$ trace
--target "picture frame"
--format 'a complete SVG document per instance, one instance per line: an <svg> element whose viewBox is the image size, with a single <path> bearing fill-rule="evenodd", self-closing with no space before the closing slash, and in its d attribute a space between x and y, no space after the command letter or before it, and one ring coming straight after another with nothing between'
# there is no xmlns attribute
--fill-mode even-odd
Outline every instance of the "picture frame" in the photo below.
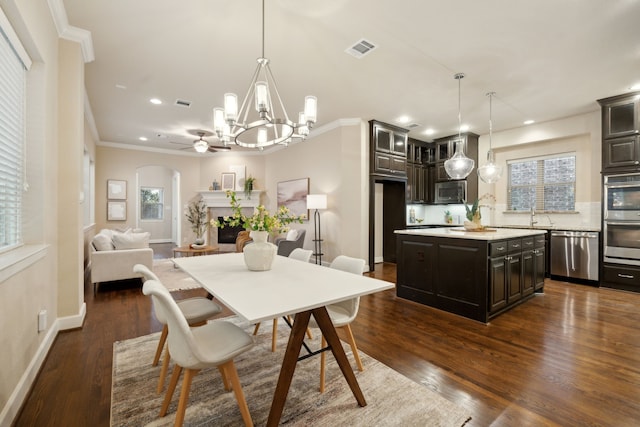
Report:
<svg viewBox="0 0 640 427"><path fill-rule="evenodd" d="M226 191L234 191L235 189L235 173L231 172L223 172L221 175L221 190Z"/></svg>
<svg viewBox="0 0 640 427"><path fill-rule="evenodd" d="M277 204L278 208L284 206L288 208L292 214L299 216L302 215L306 215L307 221L309 217L306 205L306 199L309 192L309 178L301 178L292 180L280 182L277 183Z"/></svg>
<svg viewBox="0 0 640 427"><path fill-rule="evenodd" d="M127 180L121 180L107 179L107 199L112 200L127 200Z"/></svg>
<svg viewBox="0 0 640 427"><path fill-rule="evenodd" d="M126 202L122 201L108 201L107 206L107 221L126 221Z"/></svg>

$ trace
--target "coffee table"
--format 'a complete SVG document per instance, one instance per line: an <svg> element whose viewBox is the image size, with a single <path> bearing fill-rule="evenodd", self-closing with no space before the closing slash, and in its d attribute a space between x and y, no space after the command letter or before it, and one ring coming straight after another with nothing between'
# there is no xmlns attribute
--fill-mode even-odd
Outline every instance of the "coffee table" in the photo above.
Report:
<svg viewBox="0 0 640 427"><path fill-rule="evenodd" d="M184 246L173 248L173 253L174 259L178 255L190 257L188 256L208 255L218 253L220 247L216 245L208 245L201 248L193 248L189 246Z"/></svg>

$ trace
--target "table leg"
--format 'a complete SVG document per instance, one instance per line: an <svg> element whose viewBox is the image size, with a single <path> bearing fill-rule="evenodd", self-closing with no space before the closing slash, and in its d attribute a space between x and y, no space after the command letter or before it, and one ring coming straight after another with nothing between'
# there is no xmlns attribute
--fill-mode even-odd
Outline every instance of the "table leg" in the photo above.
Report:
<svg viewBox="0 0 640 427"><path fill-rule="evenodd" d="M359 405L366 406L366 401L357 381L332 322L325 307L320 307L309 311L302 312L296 314L284 357L267 423L267 426L277 426L279 423L300 352L311 314L313 313L314 317L324 336L331 347L333 354Z"/></svg>

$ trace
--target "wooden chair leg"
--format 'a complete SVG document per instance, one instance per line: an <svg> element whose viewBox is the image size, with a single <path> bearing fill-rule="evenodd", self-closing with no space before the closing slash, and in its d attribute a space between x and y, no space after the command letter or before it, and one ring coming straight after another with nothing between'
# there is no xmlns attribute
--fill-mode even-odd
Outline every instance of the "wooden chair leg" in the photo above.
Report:
<svg viewBox="0 0 640 427"><path fill-rule="evenodd" d="M227 373L232 384L232 386L240 411L246 427L252 427L253 423L251 417L242 388L240 382L236 368L232 360L231 360L222 365L224 369Z"/></svg>
<svg viewBox="0 0 640 427"><path fill-rule="evenodd" d="M257 323L254 328L254 330L253 335L257 335L258 329L259 331L260 325L262 323Z"/></svg>
<svg viewBox="0 0 640 427"><path fill-rule="evenodd" d="M230 391L231 389L231 387L227 378L227 375L224 368L223 369L223 365L219 365L218 368L222 378L224 390L226 391Z"/></svg>
<svg viewBox="0 0 640 427"><path fill-rule="evenodd" d="M164 324L161 334L159 342L156 351L152 365L153 366L157 366L163 349L165 344L168 333L168 326Z"/></svg>
<svg viewBox="0 0 640 427"><path fill-rule="evenodd" d="M193 377L199 372L199 370L185 369L185 373L183 379L182 387L181 391L178 405L176 413L176 417L174 427L180 427L184 424L184 419L189 396L190 389Z"/></svg>
<svg viewBox="0 0 640 427"><path fill-rule="evenodd" d="M157 388L157 393L161 393L162 391L167 374L169 366L170 359L171 359L168 346L166 346L164 359L163 362L160 373Z"/></svg>
<svg viewBox="0 0 640 427"><path fill-rule="evenodd" d="M272 346L271 351L274 352L276 351L277 341L278 317L273 319L272 334Z"/></svg>
<svg viewBox="0 0 640 427"><path fill-rule="evenodd" d="M351 329L349 324L346 325L342 327L345 331L355 360L359 371L363 371L364 370L357 348L354 337Z"/></svg>
<svg viewBox="0 0 640 427"><path fill-rule="evenodd" d="M321 366L320 367L320 393L324 393L325 389L325 371L326 355L326 351L321 352L320 362ZM325 348L327 345L327 343L325 338L322 334L321 339L321 348Z"/></svg>
<svg viewBox="0 0 640 427"><path fill-rule="evenodd" d="M182 367L178 365L175 365L169 385L160 411L160 417L164 417L166 414L174 392L181 373L182 371Z"/></svg>
<svg viewBox="0 0 640 427"><path fill-rule="evenodd" d="M307 335L310 340L313 339L313 338L310 328L307 328L307 332L306 330Z"/></svg>

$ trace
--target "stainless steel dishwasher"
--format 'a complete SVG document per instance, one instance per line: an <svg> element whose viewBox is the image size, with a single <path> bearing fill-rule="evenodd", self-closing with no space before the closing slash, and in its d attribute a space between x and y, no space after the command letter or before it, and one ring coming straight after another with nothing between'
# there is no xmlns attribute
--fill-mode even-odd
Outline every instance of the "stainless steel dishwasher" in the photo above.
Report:
<svg viewBox="0 0 640 427"><path fill-rule="evenodd" d="M550 244L550 254L551 262L550 271L551 275L561 276L569 278L575 278L594 281L598 281L598 273L599 259L598 255L599 241L598 242L599 234L595 232L569 231L551 231Z"/></svg>

